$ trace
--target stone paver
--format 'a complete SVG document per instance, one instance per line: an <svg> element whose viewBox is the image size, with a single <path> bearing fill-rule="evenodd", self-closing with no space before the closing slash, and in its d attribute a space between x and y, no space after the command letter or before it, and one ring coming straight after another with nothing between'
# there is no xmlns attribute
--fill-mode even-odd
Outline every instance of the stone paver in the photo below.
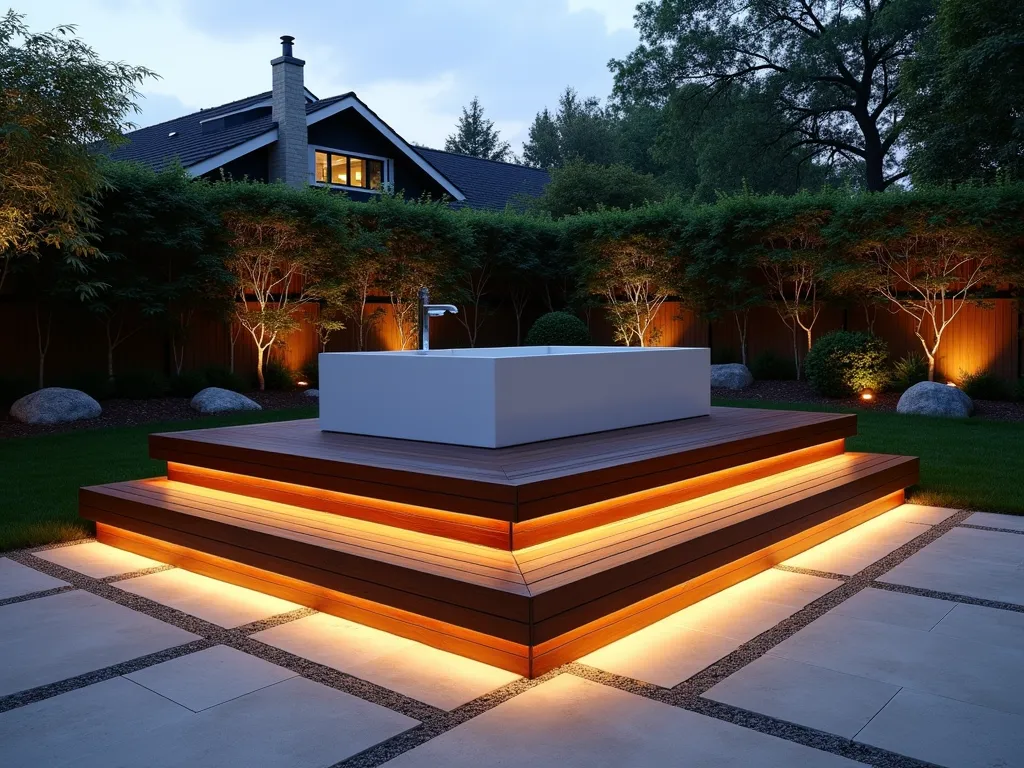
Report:
<svg viewBox="0 0 1024 768"><path fill-rule="evenodd" d="M517 679L516 674L375 629L326 614L317 614L254 634L255 639L379 685L443 709L452 709Z"/></svg>
<svg viewBox="0 0 1024 768"><path fill-rule="evenodd" d="M981 766L1004 768L1019 768L1024 765L1024 717L937 696L904 689L857 735L855 740L951 768L974 768Z"/></svg>
<svg viewBox="0 0 1024 768"><path fill-rule="evenodd" d="M762 656L705 693L707 698L849 738L853 738L887 703L900 690L899 686L772 656Z"/></svg>
<svg viewBox="0 0 1024 768"><path fill-rule="evenodd" d="M226 646L215 646L208 649L174 659L128 674L126 678L196 712L212 707L296 676L292 671Z"/></svg>
<svg viewBox="0 0 1024 768"><path fill-rule="evenodd" d="M0 600L67 586L66 582L35 570L7 558L0 558Z"/></svg>
<svg viewBox="0 0 1024 768"><path fill-rule="evenodd" d="M620 675L667 687L680 683L727 655L747 641L772 627L822 595L839 586L840 581L770 569L581 658L581 662Z"/></svg>
<svg viewBox="0 0 1024 768"><path fill-rule="evenodd" d="M1017 714L1024 714L1024 653L1020 650L879 622L861 620L830 612L773 648L769 654L797 661L961 701Z"/></svg>
<svg viewBox="0 0 1024 768"><path fill-rule="evenodd" d="M966 524L983 526L1011 530L1024 531L1024 516L1020 515L1011 515L992 513L979 512L971 515L964 521Z"/></svg>
<svg viewBox="0 0 1024 768"><path fill-rule="evenodd" d="M885 513L891 519L896 519L911 523L917 523L932 526L940 523L959 511L957 509L927 506L907 503Z"/></svg>
<svg viewBox="0 0 1024 768"><path fill-rule="evenodd" d="M180 569L166 571L117 582L116 587L147 598L224 627L234 627L297 609L298 605L278 598Z"/></svg>
<svg viewBox="0 0 1024 768"><path fill-rule="evenodd" d="M387 766L444 766L448 768L476 768L487 765L581 768L676 765L698 768L705 766L856 766L855 762L569 675L562 675L521 694L389 762Z"/></svg>
<svg viewBox="0 0 1024 768"><path fill-rule="evenodd" d="M1024 536L1017 534L961 528L954 528L878 579L883 582L1024 605Z"/></svg>
<svg viewBox="0 0 1024 768"><path fill-rule="evenodd" d="M113 679L0 714L0 765L93 768L112 766L146 766L150 768L177 766L222 766L257 765L263 768L328 766L417 724L415 720L304 678L292 678L199 712L194 712L122 677Z"/></svg>
<svg viewBox="0 0 1024 768"><path fill-rule="evenodd" d="M845 575L853 575L927 531L930 526L915 522L906 522L907 514L902 508L897 508L822 543L786 561L785 565Z"/></svg>
<svg viewBox="0 0 1024 768"><path fill-rule="evenodd" d="M925 631L930 631L938 624L956 607L956 603L927 597L891 592L880 589L867 588L859 592L832 609L831 614L838 614L855 618L897 625Z"/></svg>
<svg viewBox="0 0 1024 768"><path fill-rule="evenodd" d="M87 592L77 590L0 607L0 696L61 680L196 640L195 635Z"/></svg>
<svg viewBox="0 0 1024 768"><path fill-rule="evenodd" d="M1018 649L1024 654L1024 613L997 609L967 604L957 604L931 631L986 643Z"/></svg>
<svg viewBox="0 0 1024 768"><path fill-rule="evenodd" d="M37 552L34 556L95 578L105 578L163 565L158 561L97 542L89 542Z"/></svg>

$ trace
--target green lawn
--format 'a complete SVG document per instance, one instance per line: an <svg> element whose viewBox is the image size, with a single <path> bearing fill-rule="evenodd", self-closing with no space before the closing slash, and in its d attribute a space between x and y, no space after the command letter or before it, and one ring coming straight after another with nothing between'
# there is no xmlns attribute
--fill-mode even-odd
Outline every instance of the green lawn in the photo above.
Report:
<svg viewBox="0 0 1024 768"><path fill-rule="evenodd" d="M909 494L914 503L1020 514L1024 512L1024 424L970 419L957 420L909 416L857 409L821 407L791 403L716 400L715 405L815 411L849 412L858 414L858 435L847 442L848 450L918 456L921 460L921 482Z"/></svg>
<svg viewBox="0 0 1024 768"><path fill-rule="evenodd" d="M318 414L314 407L264 412L234 414L195 421L155 424L5 440L0 441L0 551L79 538L92 533L91 524L77 517L77 490L81 486L162 475L166 472L166 463L148 458L147 438L150 433L312 417Z"/></svg>
<svg viewBox="0 0 1024 768"><path fill-rule="evenodd" d="M86 522L77 519L77 489L81 486L164 474L164 463L148 459L146 437L152 432L311 417L316 415L315 407L293 410L228 416L183 423L149 425L0 441L0 551L77 538L92 532ZM975 420L946 420L858 411L859 435L848 442L851 450L917 455L922 459L921 485L911 490L913 501L925 504L1024 514L1024 423L1004 423ZM752 403L748 401L715 401L719 405L807 410L844 410L785 403Z"/></svg>

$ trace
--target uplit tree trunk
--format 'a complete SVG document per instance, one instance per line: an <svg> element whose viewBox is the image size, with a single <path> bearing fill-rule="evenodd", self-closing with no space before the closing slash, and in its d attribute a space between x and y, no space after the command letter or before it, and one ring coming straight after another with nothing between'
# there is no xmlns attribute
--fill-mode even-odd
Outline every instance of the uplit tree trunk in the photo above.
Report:
<svg viewBox="0 0 1024 768"><path fill-rule="evenodd" d="M52 321L52 311L46 311L45 332L40 317L40 311L38 303L35 308L35 316L37 335L38 361L38 386L41 390L45 385L45 361L47 352L50 344Z"/></svg>
<svg viewBox="0 0 1024 768"><path fill-rule="evenodd" d="M776 258L763 261L761 267L773 295L776 312L794 335L794 361L797 381L801 379L801 362L797 339L801 330L805 336L807 352L811 349L813 341L813 328L822 308L817 294L820 277L814 260Z"/></svg>
<svg viewBox="0 0 1024 768"><path fill-rule="evenodd" d="M172 355L176 374L180 376L182 372L186 339L194 312L193 308L180 311L176 320L176 328L172 329L171 339Z"/></svg>
<svg viewBox="0 0 1024 768"><path fill-rule="evenodd" d="M748 332L749 310L735 311L733 313L737 326L739 335L741 351L741 362L745 367L747 364L747 344Z"/></svg>
<svg viewBox="0 0 1024 768"><path fill-rule="evenodd" d="M515 319L516 335L516 346L522 345L522 318L530 297L529 292L522 286L513 286L509 292Z"/></svg>
<svg viewBox="0 0 1024 768"><path fill-rule="evenodd" d="M107 349L107 375L110 380L114 380L114 352L116 348L133 335L139 328L125 333L123 319L113 314L108 314L105 318L104 324Z"/></svg>

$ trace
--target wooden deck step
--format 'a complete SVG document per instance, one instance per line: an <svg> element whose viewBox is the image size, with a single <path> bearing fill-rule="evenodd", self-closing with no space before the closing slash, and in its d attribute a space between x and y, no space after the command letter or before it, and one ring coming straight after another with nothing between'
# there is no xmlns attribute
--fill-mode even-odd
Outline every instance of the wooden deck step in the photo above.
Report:
<svg viewBox="0 0 1024 768"><path fill-rule="evenodd" d="M866 454L844 454L512 552L160 478L81 489L80 515L97 522L101 537L117 545L373 625L533 676L650 622L773 564L775 555L792 555L898 503L904 488L917 482L917 459Z"/></svg>
<svg viewBox="0 0 1024 768"><path fill-rule="evenodd" d="M214 482L193 470L202 469L231 475L237 484L247 477L325 491L508 522L524 522L810 448L838 442L856 433L855 415L715 407L708 416L497 449L476 448L324 432L315 419L150 435L150 456L170 462L172 472L194 471L190 483Z"/></svg>

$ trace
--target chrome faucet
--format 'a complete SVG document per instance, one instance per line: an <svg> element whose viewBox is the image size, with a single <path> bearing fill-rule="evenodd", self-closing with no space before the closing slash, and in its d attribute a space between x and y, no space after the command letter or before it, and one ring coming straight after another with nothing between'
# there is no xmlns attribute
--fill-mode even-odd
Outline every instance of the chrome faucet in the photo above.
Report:
<svg viewBox="0 0 1024 768"><path fill-rule="evenodd" d="M442 316L446 313L458 314L458 309L454 305L448 304L429 304L429 293L426 287L420 289L419 294L419 319L421 339L420 350L429 350L429 318Z"/></svg>

